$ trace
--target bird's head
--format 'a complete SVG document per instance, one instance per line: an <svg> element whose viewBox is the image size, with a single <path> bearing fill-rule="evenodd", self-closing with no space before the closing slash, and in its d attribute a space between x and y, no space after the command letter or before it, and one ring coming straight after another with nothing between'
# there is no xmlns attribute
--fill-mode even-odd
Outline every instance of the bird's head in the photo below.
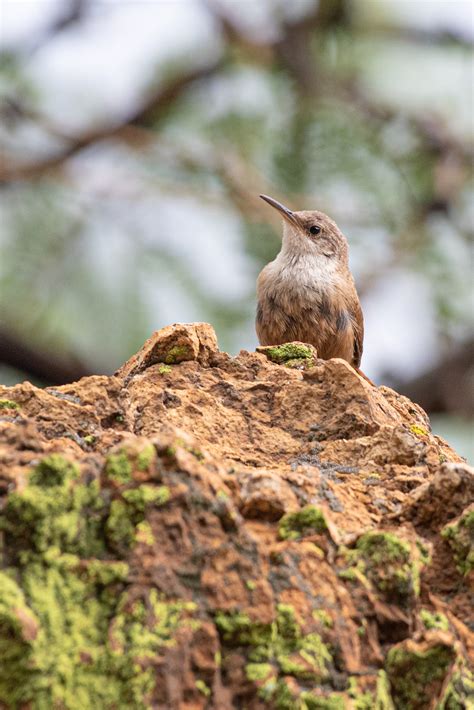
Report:
<svg viewBox="0 0 474 710"><path fill-rule="evenodd" d="M348 261L348 247L346 239L334 221L325 214L316 210L310 211L293 211L286 207L276 200L266 195L259 196L280 213L284 222L282 250L288 255L309 255L329 262L347 265Z"/></svg>

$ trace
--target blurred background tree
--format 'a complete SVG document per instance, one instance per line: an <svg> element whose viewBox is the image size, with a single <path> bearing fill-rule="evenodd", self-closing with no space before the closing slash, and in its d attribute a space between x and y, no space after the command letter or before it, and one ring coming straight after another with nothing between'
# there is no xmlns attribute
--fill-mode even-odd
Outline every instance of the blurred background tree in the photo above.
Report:
<svg viewBox="0 0 474 710"><path fill-rule="evenodd" d="M297 209L318 208L333 216L350 240L352 265L365 311L366 335L363 369L370 377L406 392L431 412L434 425L467 455L472 455L473 316L472 265L473 199L473 21L471 0L426 0L419 3L387 0L194 0L138 2L79 0L3 0L0 21L0 211L0 381L10 384L26 378L40 384L58 384L92 372L113 372L155 330L171 322L201 320L213 323L222 348L234 352L257 345L253 327L256 275L279 249L280 223L257 195L265 191Z"/></svg>

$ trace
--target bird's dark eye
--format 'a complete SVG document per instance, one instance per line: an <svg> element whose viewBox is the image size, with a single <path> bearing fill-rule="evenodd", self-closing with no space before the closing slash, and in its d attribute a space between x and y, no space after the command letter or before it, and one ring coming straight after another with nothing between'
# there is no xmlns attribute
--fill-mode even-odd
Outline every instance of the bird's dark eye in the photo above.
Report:
<svg viewBox="0 0 474 710"><path fill-rule="evenodd" d="M309 232L313 235L316 235L320 233L321 229L321 227L316 225L314 225L309 228Z"/></svg>

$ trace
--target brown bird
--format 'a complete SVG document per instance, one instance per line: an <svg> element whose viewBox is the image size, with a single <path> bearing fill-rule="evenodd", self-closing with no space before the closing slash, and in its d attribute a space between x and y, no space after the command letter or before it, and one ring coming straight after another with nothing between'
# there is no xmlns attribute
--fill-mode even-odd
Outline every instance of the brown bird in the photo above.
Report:
<svg viewBox="0 0 474 710"><path fill-rule="evenodd" d="M296 340L316 346L319 358L327 359L336 357L343 358L358 370L361 361L364 329L362 311L352 275L349 269L347 241L333 220L320 211L292 211L271 197L259 195L263 199L280 213L284 221L282 248L275 260L265 266L257 280L257 303L256 330L261 345L276 345Z"/></svg>

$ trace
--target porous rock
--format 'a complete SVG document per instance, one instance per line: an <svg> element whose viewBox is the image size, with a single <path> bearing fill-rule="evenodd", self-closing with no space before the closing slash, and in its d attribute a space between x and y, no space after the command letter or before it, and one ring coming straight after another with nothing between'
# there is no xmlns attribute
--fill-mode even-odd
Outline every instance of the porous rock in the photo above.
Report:
<svg viewBox="0 0 474 710"><path fill-rule="evenodd" d="M469 706L474 686L469 664L472 651L471 529L472 473L447 443L432 435L425 412L389 388L372 386L342 360L323 361L308 347L308 362L291 368L264 353L241 352L236 358L218 351L214 330L206 324L180 324L160 330L112 377L90 377L65 386L41 390L28 383L0 389L0 400L9 403L0 409L0 650L8 649L0 665L0 706L11 707L205 709L366 708L421 710ZM302 355L301 343L290 352Z"/></svg>

